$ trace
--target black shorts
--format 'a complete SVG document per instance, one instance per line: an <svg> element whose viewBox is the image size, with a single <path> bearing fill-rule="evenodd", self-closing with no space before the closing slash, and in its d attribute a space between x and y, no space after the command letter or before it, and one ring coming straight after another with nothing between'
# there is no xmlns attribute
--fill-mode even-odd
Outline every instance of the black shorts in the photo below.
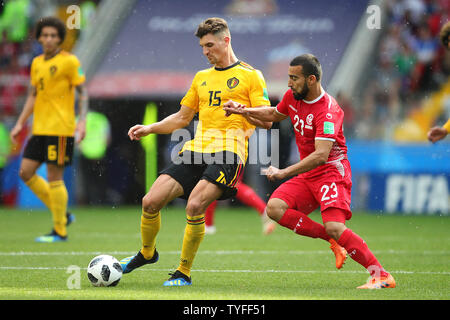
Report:
<svg viewBox="0 0 450 320"><path fill-rule="evenodd" d="M48 136L32 135L28 141L24 151L23 157L40 162L44 162L61 166L65 166L71 164L73 155L74 143L74 137L52 136Z"/></svg>
<svg viewBox="0 0 450 320"><path fill-rule="evenodd" d="M160 174L167 174L180 183L183 188L184 194L179 198L188 199L192 191L199 181L204 179L219 186L224 191L218 200L223 200L228 199L236 195L237 189L235 187L244 170L244 165L240 159L236 154L229 152L223 152L212 154L203 154L189 151L185 151L168 167L160 172Z"/></svg>

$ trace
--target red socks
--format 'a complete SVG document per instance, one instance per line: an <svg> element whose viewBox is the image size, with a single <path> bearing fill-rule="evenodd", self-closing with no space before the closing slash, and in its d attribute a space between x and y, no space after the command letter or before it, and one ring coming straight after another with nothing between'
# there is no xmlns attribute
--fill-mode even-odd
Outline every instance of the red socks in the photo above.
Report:
<svg viewBox="0 0 450 320"><path fill-rule="evenodd" d="M351 258L366 268L372 277L385 277L389 274L384 269L370 250L364 240L357 235L352 230L347 228L341 235L337 242L340 246L344 247ZM289 208L278 222L281 225L292 230L297 234L314 238L320 238L326 241L330 241L330 237L326 232L324 226L310 219L307 215Z"/></svg>
<svg viewBox="0 0 450 320"><path fill-rule="evenodd" d="M316 222L309 218L307 215L295 210L291 209L287 209L282 217L278 222L281 225L285 227L294 231L295 233L313 238L320 238L326 241L330 241L330 236L327 234L323 225Z"/></svg>
<svg viewBox="0 0 450 320"><path fill-rule="evenodd" d="M242 203L246 205L254 208L258 211L261 216L265 210L266 204L251 187L241 182L240 182L237 187L237 191L236 198Z"/></svg>
<svg viewBox="0 0 450 320"><path fill-rule="evenodd" d="M217 205L217 199L210 204L206 210L205 215L205 226L213 226L214 224L214 215L215 209Z"/></svg>
<svg viewBox="0 0 450 320"><path fill-rule="evenodd" d="M266 205L266 203L257 195L253 189L244 183L240 182L237 187L237 191L236 198L242 203L246 205L254 208L258 211L259 215L263 215ZM215 209L217 205L217 201L215 201L210 204L206 210L205 215L205 226L210 226L214 225L214 215Z"/></svg>
<svg viewBox="0 0 450 320"><path fill-rule="evenodd" d="M347 228L341 235L338 241L338 244L346 249L347 252L351 258L366 268L369 272L372 277L386 277L388 274L382 267L376 258L370 250L364 240L361 238L350 229Z"/></svg>

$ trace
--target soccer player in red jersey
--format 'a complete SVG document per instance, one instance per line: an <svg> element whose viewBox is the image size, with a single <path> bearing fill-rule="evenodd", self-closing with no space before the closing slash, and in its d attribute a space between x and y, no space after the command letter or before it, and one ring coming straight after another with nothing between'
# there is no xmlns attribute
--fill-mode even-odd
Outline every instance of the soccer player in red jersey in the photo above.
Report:
<svg viewBox="0 0 450 320"><path fill-rule="evenodd" d="M301 160L295 164L283 169L270 166L266 172L268 179L272 181L293 177L275 190L268 202L266 210L269 217L298 234L314 238L320 238L331 243L331 248L336 254L336 267L341 268L347 252L351 258L366 268L372 277L369 282L357 288L365 289L386 288L395 288L395 280L381 265L361 237L345 226L345 221L350 219L352 215L350 208L351 198L351 170L347 155L347 148L343 130L343 121L344 113L334 98L324 91L320 82L322 75L321 65L316 57L310 54L304 54L293 59L290 64L288 85L290 89L285 94L281 102L275 107L251 109L230 100L223 107L227 114L243 114L264 121L281 121L290 117L295 132L295 136ZM323 225L309 219L308 214L320 207Z"/></svg>

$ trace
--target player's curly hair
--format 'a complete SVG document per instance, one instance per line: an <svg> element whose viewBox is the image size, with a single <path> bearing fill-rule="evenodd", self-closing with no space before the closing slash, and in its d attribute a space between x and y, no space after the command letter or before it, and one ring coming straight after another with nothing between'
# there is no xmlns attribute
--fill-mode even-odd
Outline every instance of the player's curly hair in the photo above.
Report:
<svg viewBox="0 0 450 320"><path fill-rule="evenodd" d="M227 23L224 19L216 17L212 17L207 19L201 23L200 24L197 29L195 36L201 39L204 36L210 33L214 35L221 32L225 31L229 32L228 24Z"/></svg>
<svg viewBox="0 0 450 320"><path fill-rule="evenodd" d="M48 26L56 28L60 39L60 44L64 41L66 33L66 29L64 23L59 19L55 17L46 17L39 19L36 25L36 31L35 36L38 40L40 36L43 28Z"/></svg>
<svg viewBox="0 0 450 320"><path fill-rule="evenodd" d="M440 32L440 40L443 46L447 49L448 49L450 32L450 21L448 21L442 28Z"/></svg>

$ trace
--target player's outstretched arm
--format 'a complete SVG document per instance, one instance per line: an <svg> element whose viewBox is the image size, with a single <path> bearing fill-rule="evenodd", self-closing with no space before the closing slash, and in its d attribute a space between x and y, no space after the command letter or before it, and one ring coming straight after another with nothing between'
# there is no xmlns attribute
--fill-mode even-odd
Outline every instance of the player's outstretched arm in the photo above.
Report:
<svg viewBox="0 0 450 320"><path fill-rule="evenodd" d="M228 116L232 114L240 114L247 117L258 120L266 122L278 122L283 120L287 118L288 116L283 115L277 112L276 113L276 108L269 106L265 106L254 108L246 108L246 106L231 100L230 100L223 105L223 110L225 111L225 115Z"/></svg>
<svg viewBox="0 0 450 320"><path fill-rule="evenodd" d="M315 140L315 151L310 154L306 157L297 163L283 169L279 169L272 166L266 169L264 173L270 181L280 180L303 173L310 171L327 162L330 152L334 142L326 140Z"/></svg>
<svg viewBox="0 0 450 320"><path fill-rule="evenodd" d="M17 143L16 138L17 140L17 137L20 133L22 131L23 127L27 120L33 112L36 95L37 94L36 87L32 86L31 85L29 89L27 98L23 109L15 125L11 131L10 133L10 137L13 143Z"/></svg>
<svg viewBox="0 0 450 320"><path fill-rule="evenodd" d="M197 112L193 109L182 105L179 111L169 116L158 122L148 125L136 125L130 128L128 134L131 140L137 140L152 133L155 134L169 134L178 129L186 127L192 120L196 113Z"/></svg>
<svg viewBox="0 0 450 320"><path fill-rule="evenodd" d="M445 138L449 133L450 131L450 118L443 127L434 127L430 129L427 135L429 142L430 140L433 144L434 143Z"/></svg>
<svg viewBox="0 0 450 320"><path fill-rule="evenodd" d="M434 143L445 138L448 134L447 130L441 127L435 127L429 130L427 137L428 135L428 140Z"/></svg>
<svg viewBox="0 0 450 320"><path fill-rule="evenodd" d="M249 123L257 127L265 129L271 129L273 123L270 121L262 121L249 115L245 115L245 114L243 115Z"/></svg>

